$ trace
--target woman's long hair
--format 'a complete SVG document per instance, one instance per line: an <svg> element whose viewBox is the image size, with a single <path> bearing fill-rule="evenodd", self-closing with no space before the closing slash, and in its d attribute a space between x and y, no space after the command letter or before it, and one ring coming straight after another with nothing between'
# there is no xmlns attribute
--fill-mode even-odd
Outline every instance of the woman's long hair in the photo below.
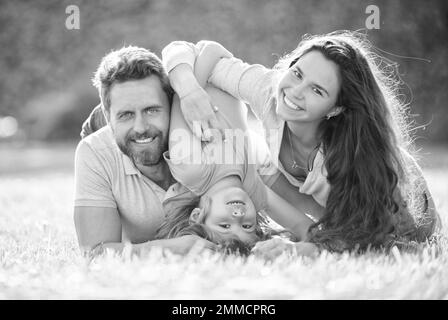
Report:
<svg viewBox="0 0 448 320"><path fill-rule="evenodd" d="M339 66L341 81L341 87L336 104L343 107L343 111L329 120L324 120L319 124L318 132L323 148L327 178L331 188L326 205L326 213L322 219L310 228L310 241L324 245L327 249L335 251L358 248L362 250L370 246L375 248L383 246L393 234L401 197L400 192L397 187L399 180L404 179L405 171L402 157L399 146L405 146L409 138L407 131L404 105L397 100L397 80L381 71L375 62L380 58L369 50L367 41L349 32L339 32L321 36L307 37L299 45L282 63L294 64L305 53L315 50L320 52L327 58Z"/></svg>

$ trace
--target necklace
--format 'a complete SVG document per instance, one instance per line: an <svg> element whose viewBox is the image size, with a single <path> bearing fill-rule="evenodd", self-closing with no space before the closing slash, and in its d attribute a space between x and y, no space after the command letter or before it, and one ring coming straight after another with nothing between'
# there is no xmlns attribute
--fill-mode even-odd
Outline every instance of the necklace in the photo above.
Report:
<svg viewBox="0 0 448 320"><path fill-rule="evenodd" d="M307 168L305 168L299 165L296 161L294 155L294 151L293 151L291 135L289 127L285 124L287 127L289 141L290 147L291 156L292 162L291 168L294 169L300 168L301 169L307 172L311 172L313 169L313 164L312 162L310 167L310 157L314 152L314 151L318 150L319 144L318 144L308 156L307 163Z"/></svg>

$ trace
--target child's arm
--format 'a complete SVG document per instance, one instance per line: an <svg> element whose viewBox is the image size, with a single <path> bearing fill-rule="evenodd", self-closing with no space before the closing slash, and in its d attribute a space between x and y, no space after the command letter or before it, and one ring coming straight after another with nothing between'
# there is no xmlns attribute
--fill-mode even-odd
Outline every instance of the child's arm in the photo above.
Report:
<svg viewBox="0 0 448 320"><path fill-rule="evenodd" d="M217 139L210 142L203 142L192 133L180 111L179 100L176 94L173 100L171 112L169 140L169 158L165 156L175 179L198 195L200 194L216 181L214 172L217 165L216 161L224 151L222 138L220 135ZM245 124L244 119L243 108L235 106L242 103L224 92L215 88L207 86L206 91L214 102L228 107L219 112L218 119L223 127L228 128L240 128L244 129ZM242 112L230 112L234 109Z"/></svg>
<svg viewBox="0 0 448 320"><path fill-rule="evenodd" d="M312 257L313 258L318 256L320 249L316 244L309 242L293 242L289 240L281 238L273 238L268 240L256 243L256 244L252 250L253 253L258 256L262 256L263 258L272 260L280 255L285 253L300 256Z"/></svg>

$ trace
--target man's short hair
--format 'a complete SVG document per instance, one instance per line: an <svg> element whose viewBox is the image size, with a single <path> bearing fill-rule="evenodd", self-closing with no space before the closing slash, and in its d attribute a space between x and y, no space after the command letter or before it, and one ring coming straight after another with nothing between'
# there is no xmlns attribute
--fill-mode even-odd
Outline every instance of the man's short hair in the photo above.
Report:
<svg viewBox="0 0 448 320"><path fill-rule="evenodd" d="M114 83L121 83L126 81L143 79L152 75L156 76L160 79L163 89L167 95L170 105L172 104L173 91L170 85L167 73L163 67L162 61L153 53L146 49L134 46L128 46L111 52L103 58L92 80L94 86L98 89L104 110L109 112L111 104L110 97L110 92L111 88Z"/></svg>

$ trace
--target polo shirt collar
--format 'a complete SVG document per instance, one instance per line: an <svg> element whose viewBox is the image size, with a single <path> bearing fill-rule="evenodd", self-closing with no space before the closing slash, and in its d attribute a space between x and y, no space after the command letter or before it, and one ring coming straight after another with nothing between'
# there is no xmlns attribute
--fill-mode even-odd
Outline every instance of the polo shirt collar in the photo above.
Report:
<svg viewBox="0 0 448 320"><path fill-rule="evenodd" d="M132 175L136 174L139 175L141 174L139 170L136 167L133 162L127 155L122 152L117 143L113 135L110 125L108 125L108 128L110 135L111 140L112 138L112 142L115 147L117 151L121 156L126 175Z"/></svg>
<svg viewBox="0 0 448 320"><path fill-rule="evenodd" d="M127 175L132 175L136 174L139 175L140 173L140 172L136 167L132 161L128 156L121 152L124 167L126 176Z"/></svg>

